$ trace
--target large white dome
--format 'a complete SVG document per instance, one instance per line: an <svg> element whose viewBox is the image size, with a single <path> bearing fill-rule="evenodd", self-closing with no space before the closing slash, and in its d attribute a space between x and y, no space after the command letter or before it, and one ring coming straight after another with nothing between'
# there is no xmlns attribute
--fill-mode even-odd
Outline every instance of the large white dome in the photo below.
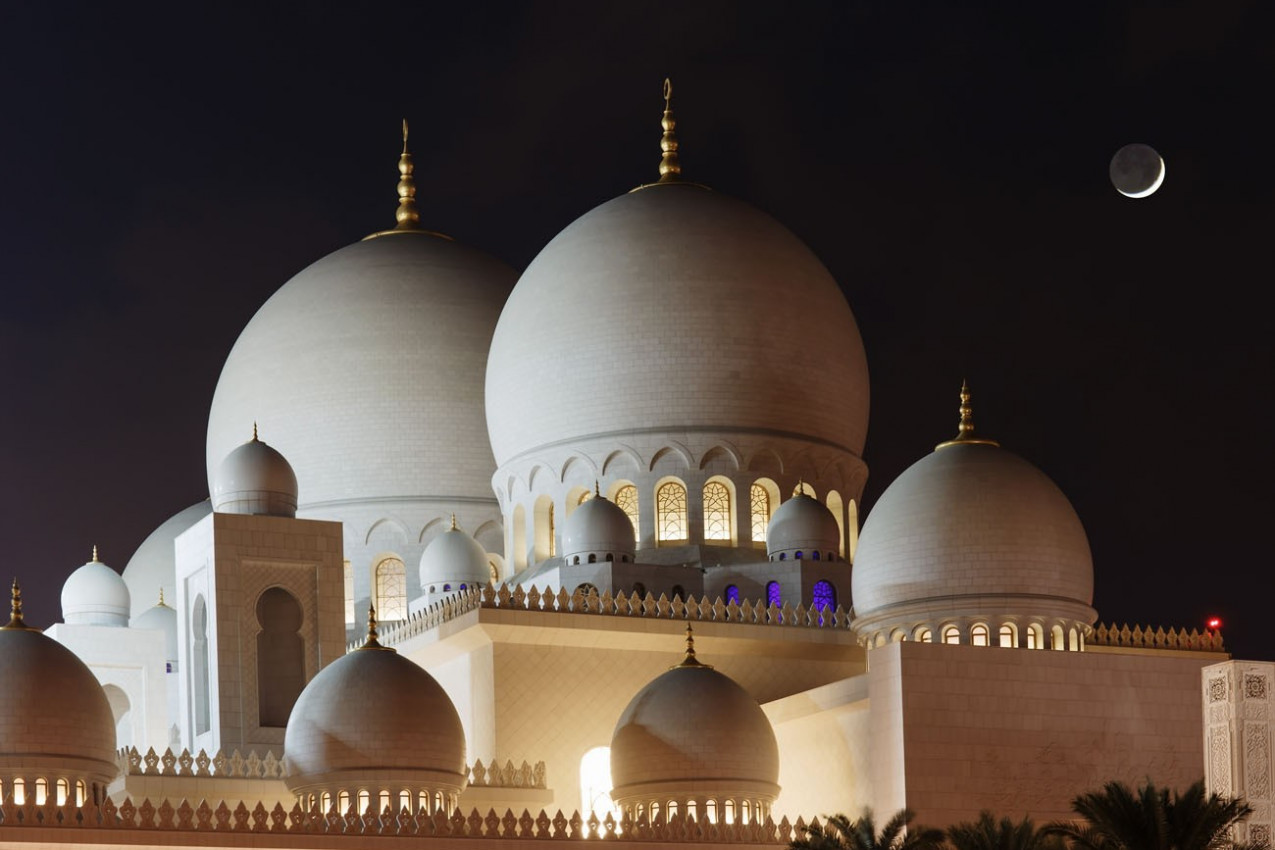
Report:
<svg viewBox="0 0 1275 850"><path fill-rule="evenodd" d="M659 432L683 439L689 431L789 433L861 457L868 421L868 373L859 331L845 298L826 268L798 238L771 217L742 202L692 183L653 185L604 203L568 226L545 247L520 278L503 311L492 342L486 385L488 426L496 461L502 466L542 448L576 439Z"/></svg>
<svg viewBox="0 0 1275 850"><path fill-rule="evenodd" d="M861 636L899 630L909 634L918 624L965 618L1059 621L1084 628L1094 622L1092 559L1084 530L1070 502L1050 479L1024 459L991 443L955 441L944 445L911 466L887 488L867 518L860 536L852 577L854 626Z"/></svg>
<svg viewBox="0 0 1275 850"><path fill-rule="evenodd" d="M124 627L128 625L131 607L129 589L123 577L112 568L99 561L96 547L94 547L91 560L75 570L64 583L61 595L61 604L64 623L75 625L99 625Z"/></svg>
<svg viewBox="0 0 1275 850"><path fill-rule="evenodd" d="M402 497L424 497L492 499L491 475L495 467L485 434L482 391L488 346L501 306L516 277L512 269L490 257L429 232L408 230L372 238L335 251L298 273L265 303L243 331L225 363L212 404L205 451L211 491L220 462L241 443L255 421L297 472L302 510L311 505Z"/></svg>

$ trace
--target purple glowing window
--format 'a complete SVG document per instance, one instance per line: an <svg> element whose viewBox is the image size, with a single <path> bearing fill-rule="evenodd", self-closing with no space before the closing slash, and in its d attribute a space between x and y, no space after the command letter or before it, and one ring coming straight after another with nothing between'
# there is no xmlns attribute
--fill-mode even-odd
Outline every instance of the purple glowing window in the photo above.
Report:
<svg viewBox="0 0 1275 850"><path fill-rule="evenodd" d="M815 583L813 590L813 605L817 611L822 611L825 609L832 609L836 607L836 591L834 586L829 582L825 580L820 580Z"/></svg>
<svg viewBox="0 0 1275 850"><path fill-rule="evenodd" d="M767 584L766 589L767 605L782 606L781 591L780 584L776 581L772 581Z"/></svg>
<svg viewBox="0 0 1275 850"><path fill-rule="evenodd" d="M728 604L732 603L739 604L740 600L740 595L739 588L735 585L731 584L726 587L725 592L725 597Z"/></svg>

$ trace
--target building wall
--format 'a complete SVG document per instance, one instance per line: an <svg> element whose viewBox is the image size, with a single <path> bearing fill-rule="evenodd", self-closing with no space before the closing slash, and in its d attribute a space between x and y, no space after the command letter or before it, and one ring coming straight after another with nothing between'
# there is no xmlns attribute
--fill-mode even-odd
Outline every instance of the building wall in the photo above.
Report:
<svg viewBox="0 0 1275 850"><path fill-rule="evenodd" d="M873 751L873 773L895 790L876 800L882 813L906 806L916 811L920 821L939 826L976 817L982 808L1013 817L1029 814L1038 821L1070 817L1070 799L1111 779L1135 784L1148 780L1172 788L1183 788L1204 776L1200 738L1203 719L1199 696L1200 671L1212 658L1202 655L1157 656L1012 649L903 642L868 652L875 732L890 732L890 716L900 716L903 735L883 735ZM899 801L894 777L902 764L906 796ZM876 696L895 694L899 709Z"/></svg>
<svg viewBox="0 0 1275 850"><path fill-rule="evenodd" d="M1206 783L1209 790L1227 796L1241 796L1255 808L1252 817L1239 828L1238 841L1270 842L1275 824L1275 808L1272 803L1275 768L1272 763L1270 729L1275 717L1275 708L1272 704L1272 688L1275 684L1275 662L1228 661L1204 668L1202 675L1202 709L1205 715L1204 752Z"/></svg>

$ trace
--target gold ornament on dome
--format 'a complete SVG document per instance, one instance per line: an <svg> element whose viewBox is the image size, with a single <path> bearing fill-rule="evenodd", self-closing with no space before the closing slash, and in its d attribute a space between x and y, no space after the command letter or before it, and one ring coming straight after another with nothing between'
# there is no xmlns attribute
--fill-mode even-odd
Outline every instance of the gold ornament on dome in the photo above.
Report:
<svg viewBox="0 0 1275 850"><path fill-rule="evenodd" d="M434 236L453 241L451 237L444 234L423 229L420 225L420 216L416 204L416 185L414 177L414 165L408 147L409 126L405 117L402 121L402 149L398 165L399 179L397 184L398 204L395 215L397 223L393 229L375 232L366 237L363 241L392 234L405 233L414 233Z"/></svg>
<svg viewBox="0 0 1275 850"><path fill-rule="evenodd" d="M971 396L967 383L963 380L960 395L961 404L959 409L960 417L957 437L936 445L936 450L955 445L986 445L998 447L999 443L995 441L974 436L974 427L972 409L970 402Z"/></svg>

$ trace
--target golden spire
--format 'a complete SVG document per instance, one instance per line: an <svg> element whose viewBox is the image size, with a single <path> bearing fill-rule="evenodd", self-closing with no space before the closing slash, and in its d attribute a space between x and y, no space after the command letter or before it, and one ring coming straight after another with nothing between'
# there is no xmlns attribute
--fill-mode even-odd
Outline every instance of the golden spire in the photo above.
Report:
<svg viewBox="0 0 1275 850"><path fill-rule="evenodd" d="M678 153L678 142L675 134L676 122L671 108L672 88L670 79L666 78L664 82L663 93L665 104L661 125L664 130L661 141L662 158L659 167L659 183L678 182L681 178L681 169Z"/></svg>
<svg viewBox="0 0 1275 850"><path fill-rule="evenodd" d="M374 605L369 604L367 626L367 636L363 648L382 648L378 641L376 613Z"/></svg>
<svg viewBox="0 0 1275 850"><path fill-rule="evenodd" d="M416 230L420 228L420 217L415 202L416 187L413 175L414 169L411 155L408 150L408 123L404 117L402 125L403 146L398 166L400 177L397 187L399 199L396 215L397 223L394 230Z"/></svg>
<svg viewBox="0 0 1275 850"><path fill-rule="evenodd" d="M450 530L457 531L457 525L456 516L454 512L452 512L450 522Z"/></svg>
<svg viewBox="0 0 1275 850"><path fill-rule="evenodd" d="M91 562L99 562L97 546L93 545L92 549L92 553Z"/></svg>
<svg viewBox="0 0 1275 850"><path fill-rule="evenodd" d="M18 630L32 630L23 621L21 591L16 576L13 580L11 590L11 618L7 625L0 628Z"/></svg>
<svg viewBox="0 0 1275 850"><path fill-rule="evenodd" d="M159 590L159 595L158 606L165 606L164 590L162 585L160 585Z"/></svg>
<svg viewBox="0 0 1275 850"><path fill-rule="evenodd" d="M253 429L252 442L258 442L258 425L255 420L253 424Z"/></svg>
<svg viewBox="0 0 1275 850"><path fill-rule="evenodd" d="M970 404L971 395L966 381L963 380L960 395L961 404L959 408L960 418L958 429L958 435L954 438L936 445L936 450L959 444L970 444L999 446L999 442L974 436L974 426L972 412L972 408Z"/></svg>
<svg viewBox="0 0 1275 850"><path fill-rule="evenodd" d="M594 493L595 498L601 498L599 481L595 478L595 495Z"/></svg>
<svg viewBox="0 0 1275 850"><path fill-rule="evenodd" d="M708 669L712 669L710 665L704 664L697 659L694 644L692 625L688 622L686 628L686 644L685 657L680 664L676 665L671 669L675 669L679 667L696 667Z"/></svg>

